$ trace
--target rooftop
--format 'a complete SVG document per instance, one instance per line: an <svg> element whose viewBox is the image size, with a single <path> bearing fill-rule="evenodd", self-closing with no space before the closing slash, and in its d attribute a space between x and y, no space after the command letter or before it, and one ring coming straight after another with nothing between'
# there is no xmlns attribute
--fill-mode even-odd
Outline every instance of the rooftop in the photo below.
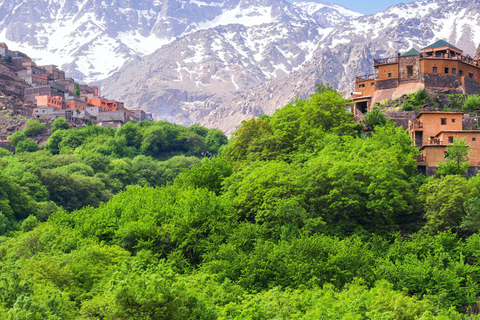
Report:
<svg viewBox="0 0 480 320"><path fill-rule="evenodd" d="M450 44L444 40L438 40L438 41L422 49L422 50L427 49L429 49L441 47L450 47L455 49L458 50L462 51L461 49L457 48L454 46Z"/></svg>
<svg viewBox="0 0 480 320"><path fill-rule="evenodd" d="M416 56L420 54L420 52L418 52L415 48L411 48L410 50L405 53L401 55L401 57Z"/></svg>
<svg viewBox="0 0 480 320"><path fill-rule="evenodd" d="M460 111L457 112L453 111L449 112L437 111L422 111L415 117L418 118L422 115L427 114L462 114L463 116L464 112Z"/></svg>

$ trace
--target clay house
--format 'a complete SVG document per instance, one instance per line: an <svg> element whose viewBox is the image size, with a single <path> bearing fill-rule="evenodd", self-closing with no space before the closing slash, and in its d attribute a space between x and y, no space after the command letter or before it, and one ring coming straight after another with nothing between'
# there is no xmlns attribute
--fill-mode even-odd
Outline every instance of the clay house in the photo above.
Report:
<svg viewBox="0 0 480 320"><path fill-rule="evenodd" d="M355 90L351 96L354 101L353 111L354 115L367 112L373 104L388 100L399 98L403 95L415 92L422 88L427 88L428 92L437 93L443 92L454 93L480 94L480 70L479 61L472 58L459 49L443 40L440 40L418 51L413 48L403 54L399 53L395 56L373 60L374 74L355 77Z"/></svg>
<svg viewBox="0 0 480 320"><path fill-rule="evenodd" d="M96 117L97 117L99 113L103 112L107 112L106 110L100 107L91 105L89 104L86 109L88 113Z"/></svg>
<svg viewBox="0 0 480 320"><path fill-rule="evenodd" d="M126 122L130 121L130 118L127 112L123 110L118 110L120 111L112 111L99 113L97 117L97 121L98 125L112 127L119 127L126 123Z"/></svg>
<svg viewBox="0 0 480 320"><path fill-rule="evenodd" d="M38 119L48 119L50 120L58 118L63 118L69 121L73 120L72 119L73 111L71 110L59 110L55 108L50 107L48 108L35 108L33 111L33 116Z"/></svg>
<svg viewBox="0 0 480 320"><path fill-rule="evenodd" d="M118 109L118 104L116 101L112 101L97 97L97 98L92 99L88 99L88 103L94 106L100 107L106 110L107 111L117 111Z"/></svg>
<svg viewBox="0 0 480 320"><path fill-rule="evenodd" d="M58 81L65 80L65 72L59 69L58 68L56 65L44 65L46 66L41 66L46 72L46 73L48 76L49 80L54 80Z"/></svg>
<svg viewBox="0 0 480 320"><path fill-rule="evenodd" d="M48 81L48 77L43 69L36 66L34 62L29 61L22 64L24 69L17 72L17 75L27 83L34 87L47 85Z"/></svg>
<svg viewBox="0 0 480 320"><path fill-rule="evenodd" d="M87 106L88 106L88 102L86 97L71 95L67 93L65 95L65 109L72 110L86 110Z"/></svg>
<svg viewBox="0 0 480 320"><path fill-rule="evenodd" d="M466 139L466 143L471 147L471 153L469 162L472 167L476 167L480 166L480 131L476 130L463 130L462 120L463 116L463 112L422 112L417 115L416 120L409 123L409 133L414 140L421 153L417 157L417 165L420 173L432 175L438 167L438 162L445 162L446 147L456 139Z"/></svg>
<svg viewBox="0 0 480 320"><path fill-rule="evenodd" d="M63 109L63 101L62 97L56 96L42 95L40 95L35 97L37 106L39 108L52 108L60 110Z"/></svg>
<svg viewBox="0 0 480 320"><path fill-rule="evenodd" d="M75 82L73 78L66 78L63 80L57 80L55 81L61 84L65 87L65 91L67 92L71 92L69 93L74 94L75 88Z"/></svg>
<svg viewBox="0 0 480 320"><path fill-rule="evenodd" d="M24 99L26 102L30 102L32 103L37 100L34 98L39 95L43 95L54 96L64 97L65 93L65 87L61 84L57 82L53 81L49 81L48 80L47 85L42 86L38 86L30 88L25 88L24 93Z"/></svg>

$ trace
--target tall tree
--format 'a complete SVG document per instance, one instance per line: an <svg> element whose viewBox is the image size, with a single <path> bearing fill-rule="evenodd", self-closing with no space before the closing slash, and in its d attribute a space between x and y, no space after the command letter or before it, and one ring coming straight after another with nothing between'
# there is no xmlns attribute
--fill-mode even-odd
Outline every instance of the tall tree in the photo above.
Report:
<svg viewBox="0 0 480 320"><path fill-rule="evenodd" d="M466 139L458 139L454 138L453 144L449 145L446 149L447 153L445 157L446 163L439 163L439 168L436 174L444 176L453 174L457 175L461 175L465 174L470 165L468 162L471 152L470 148L466 143Z"/></svg>

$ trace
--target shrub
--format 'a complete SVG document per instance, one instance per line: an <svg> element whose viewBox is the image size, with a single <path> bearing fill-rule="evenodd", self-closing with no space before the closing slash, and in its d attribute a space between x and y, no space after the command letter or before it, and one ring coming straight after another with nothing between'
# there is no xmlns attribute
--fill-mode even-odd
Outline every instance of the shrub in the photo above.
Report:
<svg viewBox="0 0 480 320"><path fill-rule="evenodd" d="M465 111L473 111L480 110L480 96L478 95L469 95L466 99L464 104L462 108Z"/></svg>
<svg viewBox="0 0 480 320"><path fill-rule="evenodd" d="M39 122L39 121L35 119L31 119L29 120L28 120L25 126L24 130L23 130L26 136L35 136L42 132L43 130L44 132L46 128L45 124Z"/></svg>

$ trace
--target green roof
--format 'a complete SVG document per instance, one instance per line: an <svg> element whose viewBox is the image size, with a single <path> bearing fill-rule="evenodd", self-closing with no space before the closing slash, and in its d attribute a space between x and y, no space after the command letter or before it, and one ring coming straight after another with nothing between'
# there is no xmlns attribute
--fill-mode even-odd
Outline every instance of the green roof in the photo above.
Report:
<svg viewBox="0 0 480 320"><path fill-rule="evenodd" d="M419 55L419 52L414 48L411 49L405 53L400 56L403 57L415 56Z"/></svg>
<svg viewBox="0 0 480 320"><path fill-rule="evenodd" d="M428 49L442 47L447 47L445 46L451 47L458 50L461 50L459 49L445 41L446 40L440 40L422 49Z"/></svg>

